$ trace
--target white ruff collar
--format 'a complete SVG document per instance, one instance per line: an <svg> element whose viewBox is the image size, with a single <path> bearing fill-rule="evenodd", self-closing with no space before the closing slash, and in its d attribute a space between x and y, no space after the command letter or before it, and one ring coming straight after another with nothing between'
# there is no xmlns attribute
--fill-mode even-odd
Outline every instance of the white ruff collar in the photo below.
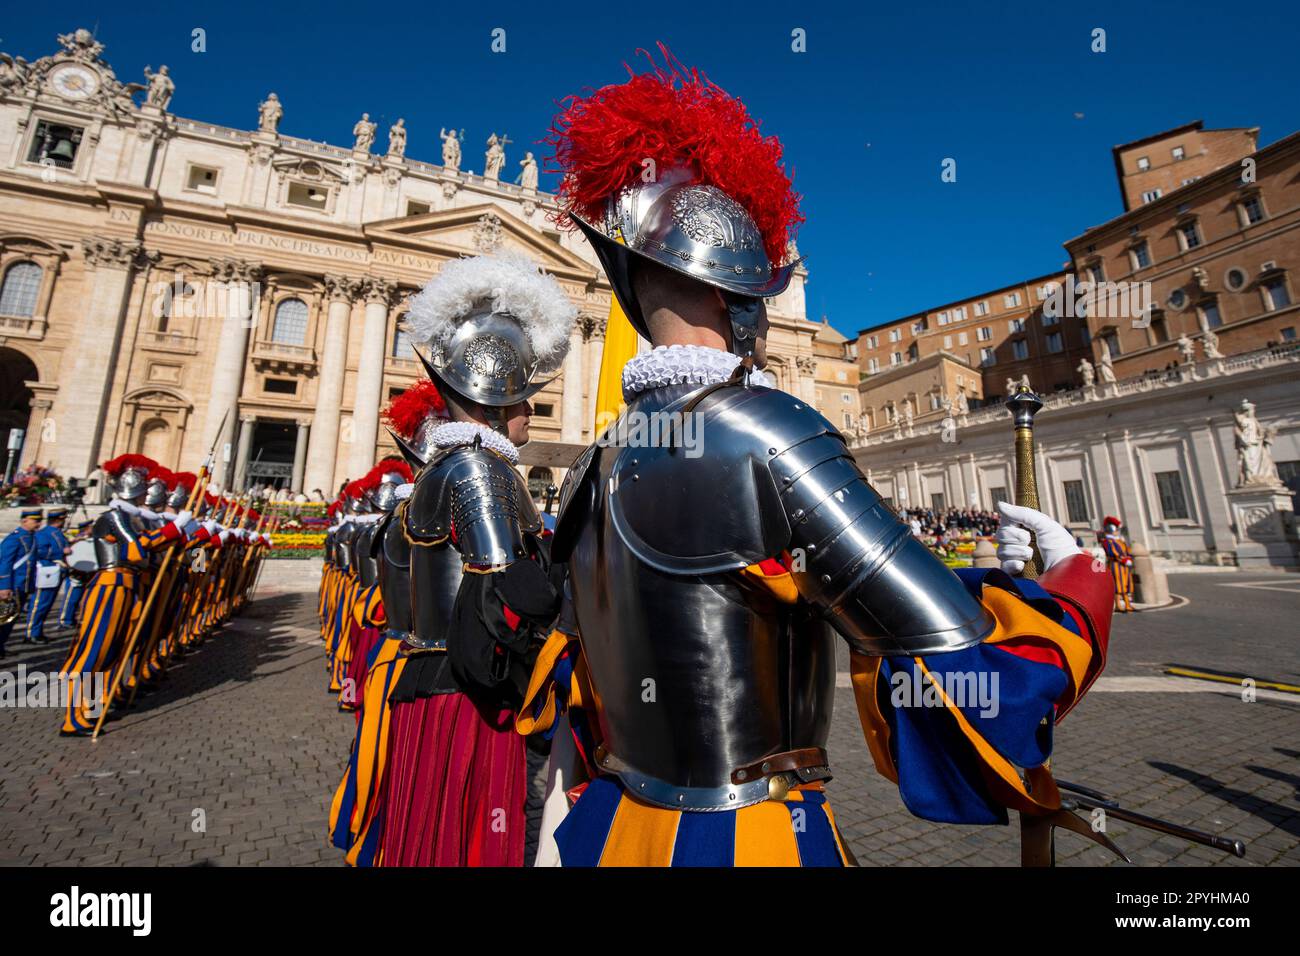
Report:
<svg viewBox="0 0 1300 956"><path fill-rule="evenodd" d="M114 497L109 504L110 509L120 510L129 515L136 515L141 514L141 508L121 498Z"/></svg>
<svg viewBox="0 0 1300 956"><path fill-rule="evenodd" d="M728 379L740 363L740 359L732 353L709 347L694 345L670 345L657 347L646 353L636 355L625 364L622 374L622 388L625 401L630 402L634 397L647 390L675 384L713 385ZM769 377L759 369L749 374L748 384L771 387L772 383Z"/></svg>
<svg viewBox="0 0 1300 956"><path fill-rule="evenodd" d="M439 425L431 434L430 439L437 448L446 448L471 444L475 437L479 437L483 446L503 456L513 464L519 464L519 449L503 435L487 426L474 422L454 421Z"/></svg>

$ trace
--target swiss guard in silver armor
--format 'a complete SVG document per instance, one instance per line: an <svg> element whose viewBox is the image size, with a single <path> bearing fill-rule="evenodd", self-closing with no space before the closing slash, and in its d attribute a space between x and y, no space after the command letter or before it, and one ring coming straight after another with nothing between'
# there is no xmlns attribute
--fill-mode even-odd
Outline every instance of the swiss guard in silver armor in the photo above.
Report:
<svg viewBox="0 0 1300 956"><path fill-rule="evenodd" d="M333 537L335 564L340 576L327 647L327 666L330 676L329 692L340 696L341 703L345 692L345 680L351 657L350 653L352 632L355 621L356 604L361 594L360 569L354 544L364 527L376 519L369 498L369 486L364 480L358 479L347 484L342 493L344 519Z"/></svg>
<svg viewBox="0 0 1300 956"><path fill-rule="evenodd" d="M551 559L566 563L578 639L556 654L544 649L526 703L529 730L545 730L558 704L566 703L592 778L555 835L564 865L841 865L852 861L825 797L833 769L825 748L836 684L835 634L847 642L867 741L880 771L898 782L909 809L934 820L1005 822L1007 807L1046 815L1060 803L1047 769L1052 717L1062 715L1099 671L1108 614L1090 593L1106 583L1085 557L1061 551L1038 585L995 571L960 578L927 551L869 484L841 434L805 401L772 387L764 373L768 299L784 292L794 276L793 231L801 219L776 138L762 136L740 102L668 57L669 66L567 102L553 129L564 207L595 249L630 322L655 348L628 361L622 376L626 411L566 474ZM991 703L932 693L924 707L920 688L958 673L980 675L978 686L1000 688ZM917 688L914 708L895 691ZM589 710L589 720L573 720L577 705Z"/></svg>
<svg viewBox="0 0 1300 956"><path fill-rule="evenodd" d="M408 659L402 648L414 646L414 628L411 608L410 545L395 507L413 492L413 469L421 467L436 449L431 440L432 432L446 420L447 408L432 382L421 381L395 398L383 415L408 460L400 463L389 460L377 466L385 476L373 498L383 515L374 527L370 551L376 563L382 620L375 644L364 657L364 671L355 677L359 688L357 732L346 769L330 807L330 842L346 852L346 863L356 866L372 866L375 859L382 822L383 779L387 765L392 706L388 699ZM458 581L461 569L455 566Z"/></svg>
<svg viewBox="0 0 1300 956"><path fill-rule="evenodd" d="M104 701L96 691L99 676L106 684L130 627L132 606L137 598L143 599L140 580L148 569L151 553L183 539L183 531L192 516L184 510L168 521L155 515L147 521L142 506L151 490L148 477L157 464L144 456L127 454L101 464L114 495L108 509L96 519L92 532L98 570L85 598L78 636L61 673L75 678L80 687L69 694L62 734L66 736L90 735ZM166 501L165 483L160 503Z"/></svg>
<svg viewBox="0 0 1300 956"><path fill-rule="evenodd" d="M540 516L516 467L532 411L529 398L563 362L576 310L557 282L526 260L508 255L450 261L411 302L406 324L449 411L449 421L431 430L429 456L397 514L410 546L412 632L404 642L405 664L393 692L386 802L376 861L377 865L522 865L525 845L526 768L524 739L514 732L514 721L533 658L558 610L558 598L547 577Z"/></svg>

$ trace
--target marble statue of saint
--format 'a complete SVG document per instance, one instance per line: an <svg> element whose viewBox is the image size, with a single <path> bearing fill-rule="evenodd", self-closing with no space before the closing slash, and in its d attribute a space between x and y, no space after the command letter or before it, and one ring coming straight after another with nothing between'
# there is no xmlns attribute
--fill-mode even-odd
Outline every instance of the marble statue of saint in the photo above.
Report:
<svg viewBox="0 0 1300 956"><path fill-rule="evenodd" d="M167 66L162 65L158 73L153 73L148 65L144 70L144 74L148 83L146 98L146 103L166 111L175 89L174 84L168 75L169 71Z"/></svg>
<svg viewBox="0 0 1300 956"><path fill-rule="evenodd" d="M374 140L377 124L370 122L368 113L363 113L362 117L355 125L352 132L355 137L354 151L368 153Z"/></svg>
<svg viewBox="0 0 1300 956"><path fill-rule="evenodd" d="M532 152L526 152L525 158L519 162L522 169L520 176L520 184L523 189L537 189L539 176L538 165L534 157Z"/></svg>
<svg viewBox="0 0 1300 956"><path fill-rule="evenodd" d="M407 132L404 126L404 119L400 118L389 128L387 156L394 158L403 158L406 146Z"/></svg>
<svg viewBox="0 0 1300 956"><path fill-rule="evenodd" d="M460 143L455 129L448 132L444 127L439 134L442 141L442 149L443 167L453 171L459 171L462 157Z"/></svg>
<svg viewBox="0 0 1300 956"><path fill-rule="evenodd" d="M1194 281L1200 291L1204 291L1208 288L1209 276L1207 272L1204 268L1198 266L1193 268L1192 275Z"/></svg>
<svg viewBox="0 0 1300 956"><path fill-rule="evenodd" d="M1218 347L1219 337L1210 329L1206 328L1202 335L1203 348L1207 359L1221 359L1224 357Z"/></svg>
<svg viewBox="0 0 1300 956"><path fill-rule="evenodd" d="M1196 361L1195 350L1195 343L1184 333L1177 341L1177 345L1181 355L1183 364L1192 364Z"/></svg>
<svg viewBox="0 0 1300 956"><path fill-rule="evenodd" d="M1020 383L1024 389L1033 391L1028 373L1024 373L1021 378Z"/></svg>
<svg viewBox="0 0 1300 956"><path fill-rule="evenodd" d="M500 174L504 166L506 157L504 148L504 144L509 141L503 134L500 138L494 133L489 136L487 143L487 150L485 156L485 163L484 178L490 180L499 180Z"/></svg>
<svg viewBox="0 0 1300 956"><path fill-rule="evenodd" d="M26 84L29 74L29 63L21 56L15 58L0 51L0 90L18 89Z"/></svg>
<svg viewBox="0 0 1300 956"><path fill-rule="evenodd" d="M903 407L903 416L904 422L908 428L911 428L913 424L914 414L912 406L910 401L905 401Z"/></svg>
<svg viewBox="0 0 1300 956"><path fill-rule="evenodd" d="M1093 364L1085 357L1077 368L1082 378L1082 382L1085 387L1090 387L1094 385L1095 381L1095 373Z"/></svg>
<svg viewBox="0 0 1300 956"><path fill-rule="evenodd" d="M960 415L964 415L968 414L970 409L968 400L964 391L959 391L957 395L956 406L956 410Z"/></svg>
<svg viewBox="0 0 1300 956"><path fill-rule="evenodd" d="M1006 395L1009 397L1015 394L1018 389L1018 384L1015 378L1011 377L1008 377L1005 384Z"/></svg>
<svg viewBox="0 0 1300 956"><path fill-rule="evenodd" d="M1234 413L1234 444L1238 454L1239 472L1237 487L1249 485L1276 485L1280 483L1278 472L1271 453L1271 445L1276 436L1276 428L1265 427L1257 419L1254 405L1245 398Z"/></svg>
<svg viewBox="0 0 1300 956"><path fill-rule="evenodd" d="M259 130L263 132L276 133L278 129L278 124L283 114L283 108L276 93L271 92L265 101L259 104Z"/></svg>
<svg viewBox="0 0 1300 956"><path fill-rule="evenodd" d="M1113 358L1107 341L1103 338L1101 341L1101 349L1100 360L1098 368L1101 380L1105 384L1112 384L1116 382L1116 377L1113 368Z"/></svg>

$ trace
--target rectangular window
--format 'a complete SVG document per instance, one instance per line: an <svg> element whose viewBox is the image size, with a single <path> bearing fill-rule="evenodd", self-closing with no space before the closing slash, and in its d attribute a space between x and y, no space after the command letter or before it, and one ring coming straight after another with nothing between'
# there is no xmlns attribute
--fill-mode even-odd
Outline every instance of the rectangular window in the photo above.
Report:
<svg viewBox="0 0 1300 956"><path fill-rule="evenodd" d="M406 216L414 216L427 214L431 211L431 207L429 203L410 200L407 204Z"/></svg>
<svg viewBox="0 0 1300 956"><path fill-rule="evenodd" d="M992 333L990 327L980 327L977 331L977 341L991 341Z"/></svg>
<svg viewBox="0 0 1300 956"><path fill-rule="evenodd" d="M1121 354L1120 346L1117 334L1113 330L1102 336L1112 356L1117 356Z"/></svg>
<svg viewBox="0 0 1300 956"><path fill-rule="evenodd" d="M1045 310L1041 314L1041 323L1044 328L1054 326L1059 323L1059 317L1055 314Z"/></svg>
<svg viewBox="0 0 1300 956"><path fill-rule="evenodd" d="M1171 153L1172 157L1175 161L1179 161L1185 158L1185 151L1182 145L1172 148Z"/></svg>
<svg viewBox="0 0 1300 956"><path fill-rule="evenodd" d="M1152 318L1151 327L1153 338L1156 343L1161 343L1169 341L1167 325L1165 317L1162 315L1157 315Z"/></svg>
<svg viewBox="0 0 1300 956"><path fill-rule="evenodd" d="M1155 187L1155 189L1143 192L1142 195L1142 200L1144 204L1152 203L1162 195L1161 189Z"/></svg>
<svg viewBox="0 0 1300 956"><path fill-rule="evenodd" d="M1188 519L1189 515L1184 492L1181 473L1177 471L1168 471L1154 473L1160 504L1160 509L1164 520Z"/></svg>
<svg viewBox="0 0 1300 956"><path fill-rule="evenodd" d="M1258 196L1251 196L1242 203L1242 208L1248 224L1256 224L1264 218L1264 213L1261 202Z"/></svg>
<svg viewBox="0 0 1300 956"><path fill-rule="evenodd" d="M1146 171L1150 169L1150 162L1149 157L1142 156L1137 159L1137 169L1140 171Z"/></svg>
<svg viewBox="0 0 1300 956"><path fill-rule="evenodd" d="M1063 487L1067 508L1068 522L1073 523L1087 523L1090 519L1083 482L1079 480L1068 480L1063 483Z"/></svg>
<svg viewBox="0 0 1300 956"><path fill-rule="evenodd" d="M1296 331L1294 327L1285 327L1280 330L1281 337L1283 341L1288 342L1296 341Z"/></svg>
<svg viewBox="0 0 1300 956"><path fill-rule="evenodd" d="M1052 332L1047 335L1046 340L1047 348L1050 353L1058 353L1063 351L1063 342L1061 332Z"/></svg>
<svg viewBox="0 0 1300 956"><path fill-rule="evenodd" d="M974 314L978 317L986 316L989 312L989 303L985 300L976 303L974 307Z"/></svg>
<svg viewBox="0 0 1300 956"><path fill-rule="evenodd" d="M554 411L555 407L553 403L539 403L535 405L535 415L539 417L554 417Z"/></svg>
<svg viewBox="0 0 1300 956"><path fill-rule="evenodd" d="M931 493L931 507L936 512L942 512L946 507L945 497L943 493Z"/></svg>
<svg viewBox="0 0 1300 956"><path fill-rule="evenodd" d="M1284 278L1278 277L1263 282L1263 287L1269 310L1272 311L1288 307L1291 302Z"/></svg>
<svg viewBox="0 0 1300 956"><path fill-rule="evenodd" d="M1012 342L1013 358L1017 360L1023 360L1028 358L1029 352L1027 341L1020 339Z"/></svg>
<svg viewBox="0 0 1300 956"><path fill-rule="evenodd" d="M416 360L416 355L414 351L409 333L404 329L399 327L395 332L392 352L392 356L397 359Z"/></svg>
<svg viewBox="0 0 1300 956"><path fill-rule="evenodd" d="M874 357L869 359L867 367L869 373L874 374L879 370L878 360Z"/></svg>
<svg viewBox="0 0 1300 956"><path fill-rule="evenodd" d="M266 378L264 381L264 391L267 393L291 395L297 395L297 381L292 379Z"/></svg>
<svg viewBox="0 0 1300 956"><path fill-rule="evenodd" d="M879 340L877 335L871 335L868 340L868 347L873 350L879 347Z"/></svg>
<svg viewBox="0 0 1300 956"><path fill-rule="evenodd" d="M944 349L951 349L953 344L953 339L951 335L945 335L943 338L943 345Z"/></svg>
<svg viewBox="0 0 1300 956"><path fill-rule="evenodd" d="M980 349L981 365L988 366L995 364L995 358L994 349L987 347Z"/></svg>
<svg viewBox="0 0 1300 956"><path fill-rule="evenodd" d="M919 336L924 330L924 323L920 321L912 323L911 330L913 336Z"/></svg>
<svg viewBox="0 0 1300 956"><path fill-rule="evenodd" d="M1143 241L1133 248L1133 257L1135 268L1138 269L1145 268L1151 265L1149 246L1147 242Z"/></svg>
<svg viewBox="0 0 1300 956"><path fill-rule="evenodd" d="M1020 305L1021 301L1021 297L1019 292L1015 292L1004 295L1004 303L1006 307L1016 307Z"/></svg>
<svg viewBox="0 0 1300 956"><path fill-rule="evenodd" d="M83 133L83 129L42 120L38 122L28 155L28 162L65 169L73 168Z"/></svg>
<svg viewBox="0 0 1300 956"><path fill-rule="evenodd" d="M1198 224L1195 221L1184 223L1178 227L1178 231L1184 250L1190 250L1201 246L1201 238L1199 234Z"/></svg>
<svg viewBox="0 0 1300 956"><path fill-rule="evenodd" d="M847 429L852 427L853 423L853 419L851 413L845 412L842 417L843 419L843 427Z"/></svg>
<svg viewBox="0 0 1300 956"><path fill-rule="evenodd" d="M968 332L961 332L958 336L958 345L964 346L968 344Z"/></svg>
<svg viewBox="0 0 1300 956"><path fill-rule="evenodd" d="M937 314L937 321L939 325L946 325L949 321L949 313L946 311L942 311Z"/></svg>
<svg viewBox="0 0 1300 956"><path fill-rule="evenodd" d="M1087 272L1093 283L1100 283L1105 281L1105 273L1103 264L1099 261L1088 266Z"/></svg>
<svg viewBox="0 0 1300 956"><path fill-rule="evenodd" d="M287 202L292 205L324 211L327 207L329 195L328 190L303 183L293 182L288 186L287 197Z"/></svg>
<svg viewBox="0 0 1300 956"><path fill-rule="evenodd" d="M1010 333L1016 333L1023 332L1025 327L1025 319L1012 319L1008 321L1008 329Z"/></svg>
<svg viewBox="0 0 1300 956"><path fill-rule="evenodd" d="M1205 326L1211 329L1222 326L1222 321L1217 303L1211 300L1202 304L1201 311Z"/></svg>
<svg viewBox="0 0 1300 956"><path fill-rule="evenodd" d="M966 307L962 306L953 310L953 322L959 322L964 321L967 317L967 312Z"/></svg>
<svg viewBox="0 0 1300 956"><path fill-rule="evenodd" d="M902 356L901 352L894 351L891 355L890 361L892 366L897 366L902 364Z"/></svg>
<svg viewBox="0 0 1300 956"><path fill-rule="evenodd" d="M901 330L896 328L889 331L889 342L897 342L901 341Z"/></svg>
<svg viewBox="0 0 1300 956"><path fill-rule="evenodd" d="M211 195L215 195L218 171L216 169L194 165L190 165L187 177L187 189Z"/></svg>

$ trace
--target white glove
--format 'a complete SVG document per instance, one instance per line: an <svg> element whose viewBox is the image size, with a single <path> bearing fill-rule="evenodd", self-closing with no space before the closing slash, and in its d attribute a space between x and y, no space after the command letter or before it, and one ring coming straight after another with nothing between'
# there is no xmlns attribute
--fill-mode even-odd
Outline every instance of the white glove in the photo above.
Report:
<svg viewBox="0 0 1300 956"><path fill-rule="evenodd" d="M213 520L209 519L202 522L202 525L210 536L217 533L218 524Z"/></svg>
<svg viewBox="0 0 1300 956"><path fill-rule="evenodd" d="M272 536L268 533L262 533L261 536L267 546L273 546L273 541Z"/></svg>
<svg viewBox="0 0 1300 956"><path fill-rule="evenodd" d="M227 541L229 539L230 533L228 530L222 530L218 536L221 544L224 545Z"/></svg>
<svg viewBox="0 0 1300 956"><path fill-rule="evenodd" d="M172 524L176 526L178 530L184 531L185 527L189 522L193 516L193 512L186 510L180 510L172 520Z"/></svg>
<svg viewBox="0 0 1300 956"><path fill-rule="evenodd" d="M998 501L997 507L1002 516L999 528L995 535L997 543L997 556L1004 571L1012 575L1019 575L1032 555L1031 532L1035 535L1045 571L1069 557L1082 553L1075 543L1074 535L1053 519L1039 511Z"/></svg>
<svg viewBox="0 0 1300 956"><path fill-rule="evenodd" d="M183 530L186 536L189 537L193 535L202 524L196 520L190 519L186 524Z"/></svg>

